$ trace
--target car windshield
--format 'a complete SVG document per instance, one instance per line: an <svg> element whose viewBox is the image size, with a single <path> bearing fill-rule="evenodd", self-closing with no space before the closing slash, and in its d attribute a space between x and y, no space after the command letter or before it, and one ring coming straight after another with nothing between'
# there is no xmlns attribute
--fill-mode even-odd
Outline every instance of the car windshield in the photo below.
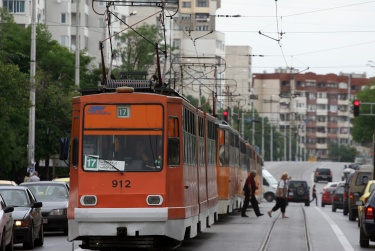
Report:
<svg viewBox="0 0 375 251"><path fill-rule="evenodd" d="M83 167L85 171L119 171L123 172L134 171L160 171L162 167L162 158L161 160L163 146L161 135L85 135L83 141Z"/></svg>
<svg viewBox="0 0 375 251"><path fill-rule="evenodd" d="M357 185L366 185L371 178L370 179L371 173L369 172L359 172L357 177L356 184Z"/></svg>
<svg viewBox="0 0 375 251"><path fill-rule="evenodd" d="M330 169L318 169L317 172L321 175L330 175Z"/></svg>
<svg viewBox="0 0 375 251"><path fill-rule="evenodd" d="M15 207L27 207L29 206L29 202L27 198L26 194L24 190L13 190L1 189L0 192L4 199L7 204L7 205Z"/></svg>
<svg viewBox="0 0 375 251"><path fill-rule="evenodd" d="M343 186L339 186L339 188L338 186L335 193L338 194L343 194L345 189L344 188Z"/></svg>
<svg viewBox="0 0 375 251"><path fill-rule="evenodd" d="M30 184L25 184L34 195L38 201L46 202L49 201L63 201L68 199L68 192L64 185L58 184L38 184L28 183Z"/></svg>

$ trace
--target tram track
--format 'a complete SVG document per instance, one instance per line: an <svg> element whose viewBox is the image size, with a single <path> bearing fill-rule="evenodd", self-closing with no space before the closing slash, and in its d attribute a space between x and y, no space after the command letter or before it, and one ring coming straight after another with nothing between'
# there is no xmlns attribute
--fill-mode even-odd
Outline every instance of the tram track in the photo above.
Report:
<svg viewBox="0 0 375 251"><path fill-rule="evenodd" d="M281 229L285 226L284 221L289 220L293 220L291 219L282 219L281 217L281 213L279 213L273 220L271 225L266 234L259 249L259 251L264 251L273 250L270 248L272 243L280 242L281 238L285 238L285 233L283 236L280 231L284 231ZM303 229L301 229L297 228L303 233L304 240L298 240L299 244L300 245L304 245L303 250L310 251L312 250L312 247L310 235L308 229L308 224L306 214L304 207L304 206L300 205L299 209L302 215L303 223L300 227ZM297 241L295 239L291 238L289 239L295 241ZM276 214L273 215L276 216Z"/></svg>

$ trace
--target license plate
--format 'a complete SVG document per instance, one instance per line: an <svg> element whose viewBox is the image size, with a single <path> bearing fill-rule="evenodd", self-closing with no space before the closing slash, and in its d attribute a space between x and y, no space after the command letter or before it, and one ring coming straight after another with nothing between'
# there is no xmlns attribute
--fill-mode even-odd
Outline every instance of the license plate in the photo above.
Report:
<svg viewBox="0 0 375 251"><path fill-rule="evenodd" d="M48 219L43 219L43 224L47 224L48 223Z"/></svg>
<svg viewBox="0 0 375 251"><path fill-rule="evenodd" d="M293 192L289 192L289 196L293 196Z"/></svg>
<svg viewBox="0 0 375 251"><path fill-rule="evenodd" d="M323 175L322 178L327 178L327 176L325 175Z"/></svg>

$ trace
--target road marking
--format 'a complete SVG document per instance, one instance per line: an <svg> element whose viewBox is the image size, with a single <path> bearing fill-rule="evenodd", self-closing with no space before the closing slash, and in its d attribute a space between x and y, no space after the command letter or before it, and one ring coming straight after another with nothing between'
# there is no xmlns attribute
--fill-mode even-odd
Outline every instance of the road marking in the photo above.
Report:
<svg viewBox="0 0 375 251"><path fill-rule="evenodd" d="M353 247L352 247L347 239L341 230L335 222L325 213L318 207L314 207L327 221L328 222L335 233L338 239L343 247L345 251L354 251Z"/></svg>

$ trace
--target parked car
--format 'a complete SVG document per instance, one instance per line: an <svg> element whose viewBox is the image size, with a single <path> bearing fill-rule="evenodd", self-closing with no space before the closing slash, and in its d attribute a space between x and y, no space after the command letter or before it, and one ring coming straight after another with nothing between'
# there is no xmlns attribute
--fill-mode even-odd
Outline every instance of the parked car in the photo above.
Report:
<svg viewBox="0 0 375 251"><path fill-rule="evenodd" d="M368 181L372 179L373 173L372 175L373 171L372 168L368 167L369 168L363 168L364 165L361 165L358 170L356 170L351 180L349 188L348 205L349 220L351 221L355 221L358 215L358 208L356 204L356 203L362 195L365 187L367 185Z"/></svg>
<svg viewBox="0 0 375 251"><path fill-rule="evenodd" d="M66 177L62 178L54 178L53 181L59 181L66 182L69 186L70 182L70 177Z"/></svg>
<svg viewBox="0 0 375 251"><path fill-rule="evenodd" d="M35 197L27 187L17 186L0 186L0 193L3 197L8 205L10 205L14 207L13 217L14 221L14 231L13 244L22 243L24 249L32 249L36 246L42 246L44 242L44 237L42 217L41 209L42 205L42 202L38 202Z"/></svg>
<svg viewBox="0 0 375 251"><path fill-rule="evenodd" d="M42 212L44 231L55 230L62 230L66 236L68 233L68 228L67 211L69 195L69 187L66 182L52 181L40 181L38 182L29 182L21 183L20 186L25 186L29 188L35 196L37 200L43 202Z"/></svg>
<svg viewBox="0 0 375 251"><path fill-rule="evenodd" d="M348 207L349 195L349 189L351 181L354 175L354 173L350 173L345 181L344 186L343 204L343 214L344 216L348 215L348 211L349 211Z"/></svg>
<svg viewBox="0 0 375 251"><path fill-rule="evenodd" d="M17 183L13 181L9 180L0 180L0 186L17 186Z"/></svg>
<svg viewBox="0 0 375 251"><path fill-rule="evenodd" d="M327 188L331 187L335 188L342 182L328 182L326 186L323 187L323 193Z"/></svg>
<svg viewBox="0 0 375 251"><path fill-rule="evenodd" d="M344 182L340 182L337 186L333 195L332 202L332 212L336 212L336 209L343 209L343 199L345 187L345 183Z"/></svg>
<svg viewBox="0 0 375 251"><path fill-rule="evenodd" d="M301 202L305 203L305 206L310 206L310 196L309 187L307 181L299 180L292 180L288 181L288 203L291 202Z"/></svg>
<svg viewBox="0 0 375 251"><path fill-rule="evenodd" d="M1 237L0 242L0 250L13 251L13 233L14 223L12 213L15 209L12 207L7 205L4 199L0 193L0 229L3 229L0 236Z"/></svg>
<svg viewBox="0 0 375 251"><path fill-rule="evenodd" d="M363 210L359 216L360 226L360 235L359 240L361 248L362 247L369 247L369 241L375 239L375 190L373 190L368 198L367 202L364 205L363 201L359 200L356 203L357 206L363 206Z"/></svg>
<svg viewBox="0 0 375 251"><path fill-rule="evenodd" d="M332 182L333 178L332 172L331 169L327 168L318 168L315 170L314 177L314 182L318 182L322 180L329 181L327 182Z"/></svg>
<svg viewBox="0 0 375 251"><path fill-rule="evenodd" d="M326 205L332 205L333 195L336 189L336 187L331 187L327 188L323 193L322 191L321 206L322 207L324 207Z"/></svg>
<svg viewBox="0 0 375 251"><path fill-rule="evenodd" d="M372 191L373 190L375 190L375 180L369 180L364 190L362 196L358 199L364 203L365 204L367 202L368 198ZM357 206L358 210L358 216L360 215L363 209L363 206L361 205L359 205ZM360 224L360 221L358 221L358 224Z"/></svg>

